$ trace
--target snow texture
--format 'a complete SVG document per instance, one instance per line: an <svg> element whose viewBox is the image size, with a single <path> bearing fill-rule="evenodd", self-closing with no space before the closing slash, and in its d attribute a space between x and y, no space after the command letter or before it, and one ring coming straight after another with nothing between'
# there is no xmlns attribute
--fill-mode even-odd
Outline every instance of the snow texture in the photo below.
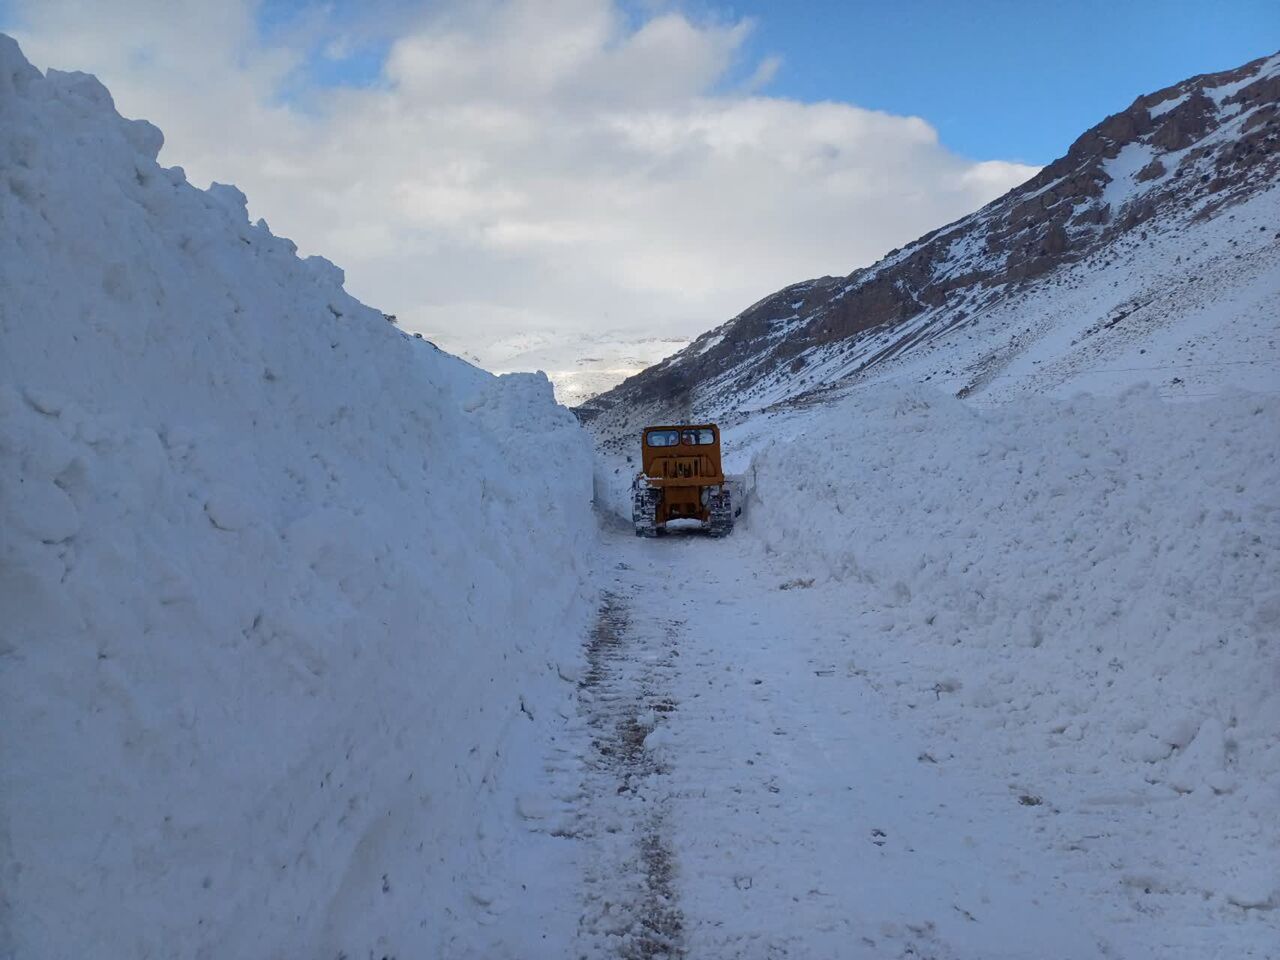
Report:
<svg viewBox="0 0 1280 960"><path fill-rule="evenodd" d="M673 571L673 582L699 583L705 598L681 609L684 656L701 666L674 688L672 769L699 771L669 785L672 794L708 800L670 809L689 955L748 957L786 950L817 957L905 955L907 949L941 957L1040 956L1275 959L1280 935L1280 612L1280 396L1215 385L1209 398L1166 399L1140 368L1107 374L1115 396L1023 397L1016 403L977 403L914 384L873 384L829 403L777 409L737 420L724 434L726 469L741 477L743 516L732 538ZM843 816L855 818L853 829L909 836L908 856L871 877L849 864ZM598 461L597 499L624 516L631 465L616 455ZM1005 885L1038 887L1048 878L1053 888L1034 902L1066 904L1073 921L998 905ZM752 768L780 769L790 804L759 797L732 756ZM777 893L779 900L713 888L717 869ZM1056 952L1021 938L1017 917L1025 915ZM974 838L973 859L947 849L955 835ZM904 766L904 753L940 776L933 783ZM1006 821L1014 810L1034 825L1029 835ZM877 906L848 892L866 887L880 897ZM968 882L980 893L975 904L959 893ZM953 925L968 912L982 928ZM806 665L824 680L802 684ZM679 551L671 537L653 547Z"/></svg>
<svg viewBox="0 0 1280 960"><path fill-rule="evenodd" d="M817 602L836 608L858 664L930 737L929 753L938 763L978 768L1052 811L1041 823L1045 849L1067 853L1102 913L1130 924L1152 916L1154 956L1271 956L1280 939L1280 835L1273 812L1280 807L1280 483L1280 397L1239 393L1188 405L1163 402L1151 388L1134 387L1117 398L1042 400L982 409L925 388L882 386L791 420L792 439L762 442L752 458L749 536L792 575L816 583Z"/></svg>
<svg viewBox="0 0 1280 960"><path fill-rule="evenodd" d="M245 197L231 185L198 190L155 162L163 137L150 123L120 119L105 88L89 75L33 69L11 39L0 36L0 602L0 770L0 955L25 958L442 956L461 954L492 905L483 886L524 833L512 784L539 774L528 754L574 706L573 666L594 601L588 582L590 447L541 375L489 376L404 334L342 291L342 271L247 219Z"/></svg>

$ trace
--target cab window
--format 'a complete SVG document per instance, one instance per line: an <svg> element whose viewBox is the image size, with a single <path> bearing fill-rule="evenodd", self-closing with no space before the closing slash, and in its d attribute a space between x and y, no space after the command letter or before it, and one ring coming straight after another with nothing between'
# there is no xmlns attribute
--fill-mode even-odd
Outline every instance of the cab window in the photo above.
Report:
<svg viewBox="0 0 1280 960"><path fill-rule="evenodd" d="M646 442L649 447L666 447L678 445L680 441L680 435L679 431L673 430L653 430L646 433Z"/></svg>

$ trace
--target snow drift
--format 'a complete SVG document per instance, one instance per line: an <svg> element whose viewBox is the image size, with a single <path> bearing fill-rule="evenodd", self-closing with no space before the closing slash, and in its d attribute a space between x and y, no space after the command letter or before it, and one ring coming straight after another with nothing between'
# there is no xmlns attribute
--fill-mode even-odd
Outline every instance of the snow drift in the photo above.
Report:
<svg viewBox="0 0 1280 960"><path fill-rule="evenodd" d="M230 185L198 190L155 162L163 137L150 123L120 119L105 88L87 74L36 71L11 39L0 39L0 531L2 804L0 956L440 956L485 864L477 837L500 835L513 815L495 793L514 750L572 696L556 661L573 658L590 602L584 558L590 539L590 450L543 376L492 377L403 334L342 291L343 272L247 219L245 198Z"/></svg>
<svg viewBox="0 0 1280 960"><path fill-rule="evenodd" d="M1240 393L1192 404L1163 402L1151 388L1135 387L1116 399L1039 400L982 409L924 387L881 386L864 389L839 404L805 411L778 428L793 438L756 443L746 534L847 611L857 661L931 730L939 745L930 758L1005 770L1009 783L1060 814L1049 834L1114 881L1229 913L1280 906L1280 837L1273 818L1280 796L1280 450L1280 398Z"/></svg>

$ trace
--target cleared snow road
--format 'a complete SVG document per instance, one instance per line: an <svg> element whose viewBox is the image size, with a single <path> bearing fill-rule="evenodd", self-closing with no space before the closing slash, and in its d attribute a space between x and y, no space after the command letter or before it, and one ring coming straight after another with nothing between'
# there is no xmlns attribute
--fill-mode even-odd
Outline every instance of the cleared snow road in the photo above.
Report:
<svg viewBox="0 0 1280 960"><path fill-rule="evenodd" d="M583 842L583 899L579 956L742 958L803 957L1063 958L1134 955L1111 931L1104 941L1091 933L1088 912L1072 894L1061 864L1047 861L1036 839L1037 804L954 764L935 763L858 664L858 638L842 630L828 598L804 582L782 580L746 538L717 541L690 535L646 541L617 530L607 534L613 584L588 649L590 667L581 691L592 746L584 757L577 835Z"/></svg>

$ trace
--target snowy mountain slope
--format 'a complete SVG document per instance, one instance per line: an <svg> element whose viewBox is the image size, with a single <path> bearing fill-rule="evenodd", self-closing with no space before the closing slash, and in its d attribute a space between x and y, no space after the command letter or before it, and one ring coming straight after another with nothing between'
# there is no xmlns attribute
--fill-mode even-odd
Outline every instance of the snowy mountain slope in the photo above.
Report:
<svg viewBox="0 0 1280 960"><path fill-rule="evenodd" d="M1109 389L1144 379L1164 383L1171 395L1200 395L1228 382L1275 389L1280 383L1280 358L1273 321L1280 299L1280 54L1223 73L1196 77L1140 99L1078 138L1066 155L999 200L844 278L829 277L796 284L756 304L674 356L585 405L580 414L597 419L599 433L630 432L643 419L727 417L780 403L821 401L829 394L880 380L926 381L962 395L991 399L1080 388Z"/></svg>
<svg viewBox="0 0 1280 960"><path fill-rule="evenodd" d="M588 443L541 376L492 377L403 334L342 291L342 271L246 219L244 196L228 185L200 191L155 162L162 136L150 123L120 119L106 90L91 76L30 67L11 38L0 36L0 570L0 886L0 955L29 958L437 956L460 951L494 896L483 884L513 848L512 784L538 773L528 746L573 709L572 664L593 599L584 559L591 541Z"/></svg>

